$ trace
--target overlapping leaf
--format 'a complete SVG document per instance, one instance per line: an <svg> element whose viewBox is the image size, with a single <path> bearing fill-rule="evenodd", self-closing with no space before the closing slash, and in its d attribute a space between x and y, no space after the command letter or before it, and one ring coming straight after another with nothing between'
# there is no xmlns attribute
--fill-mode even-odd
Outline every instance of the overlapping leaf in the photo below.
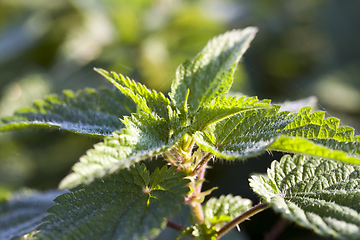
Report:
<svg viewBox="0 0 360 240"><path fill-rule="evenodd" d="M104 139L104 142L96 144L93 149L89 150L86 155L82 156L79 162L75 164L73 168L74 172L67 176L60 184L60 188L72 188L81 183L88 184L96 178L102 177L119 169L128 167L138 161L158 155L174 145L185 133L182 129L178 128L176 132L172 134L171 129L164 119L146 113L140 112L124 119L126 126L122 131L113 133L113 135Z"/></svg>
<svg viewBox="0 0 360 240"><path fill-rule="evenodd" d="M311 108L307 107L300 110L299 113L289 115L289 112L278 112L279 106L274 105L273 109L261 109L240 113L230 118L216 124L213 132L197 132L193 135L198 145L205 150L213 153L219 157L229 159L242 158L246 158L260 154L268 150L274 150L312 155L334 159L342 161L360 164L360 136L354 136L354 129L350 127L339 127L339 120L335 118L324 118L324 112L320 111L310 113Z"/></svg>
<svg viewBox="0 0 360 240"><path fill-rule="evenodd" d="M280 131L293 120L293 117L286 112L278 113L279 106L275 105L273 108L267 109L261 109L243 112L217 123L214 127L212 132L201 132L199 131L194 134L195 140L198 145L206 151L213 153L218 157L227 159L246 158L260 154L266 151L266 147L270 145L276 136L280 135Z"/></svg>
<svg viewBox="0 0 360 240"><path fill-rule="evenodd" d="M79 186L68 193L62 195L55 199L56 205L47 210L52 214L44 219L47 223L40 227L41 232L37 235L37 239L41 240L66 239L84 239L88 240L115 239L123 240L140 239L151 239L157 236L166 225L165 218L170 216L173 212L179 210L181 204L184 200L184 195L190 190L187 186L188 180L184 179L185 175L183 172L178 172L175 167L158 169L150 176L144 164L140 165L136 164L128 169L123 169L101 180L97 180L86 186Z"/></svg>
<svg viewBox="0 0 360 240"><path fill-rule="evenodd" d="M337 162L330 160L301 156L297 156L291 157L287 155L282 158L280 162L274 161L268 171L268 176L253 176L250 180L250 185L256 193L263 197L267 202L271 204L274 210L281 213L284 217L302 226L312 229L319 234L327 236L333 236L338 239L360 239L360 167L355 165Z"/></svg>
<svg viewBox="0 0 360 240"><path fill-rule="evenodd" d="M122 93L130 98L138 105L140 109L147 113L151 114L155 114L169 121L169 114L170 102L161 92L159 93L154 90L150 90L143 85L132 80L120 74L120 75L114 72L109 73L102 69L94 69L106 78L118 88Z"/></svg>
<svg viewBox="0 0 360 240"><path fill-rule="evenodd" d="M42 193L34 193L29 195L25 194L15 195L12 199L8 201L0 202L0 239L5 240L16 239L28 233L34 231L42 222L43 224L42 218L49 214L45 211L54 204L53 199L63 193L65 193L56 190L52 190Z"/></svg>
<svg viewBox="0 0 360 240"><path fill-rule="evenodd" d="M212 198L208 200L204 206L204 213L207 219L209 219L212 224L217 228L223 226L226 222L230 221L244 212L250 208L252 204L251 200L242 198L239 196L232 196L231 194L226 196L223 195L218 198Z"/></svg>
<svg viewBox="0 0 360 240"><path fill-rule="evenodd" d="M110 135L112 131L120 130L124 125L119 119L136 111L136 106L125 96L117 90L111 90L104 88L97 90L87 88L84 90L80 90L75 93L69 90L65 90L62 95L53 95L49 96L43 101L35 102L32 107L22 109L18 111L11 117L4 118L0 120L0 130L8 130L29 127L48 127L57 128L77 133L95 136L103 136Z"/></svg>
<svg viewBox="0 0 360 240"><path fill-rule="evenodd" d="M236 30L230 31L211 40L203 50L191 61L187 61L180 65L176 72L176 76L172 84L170 96L172 100L180 110L185 101L188 89L190 90L190 94L188 98L188 102L190 111L192 113L199 109L202 105L208 103L214 98L226 95L233 82L233 73L236 65L254 37L258 29L250 27L243 30Z"/></svg>
<svg viewBox="0 0 360 240"><path fill-rule="evenodd" d="M266 108L271 108L270 102L266 100L259 102L257 97L252 97L246 98L245 96L240 98L232 97L217 97L208 103L203 106L195 113L192 128L192 129L197 130L203 130L207 127L224 119L228 118L241 112L257 109Z"/></svg>

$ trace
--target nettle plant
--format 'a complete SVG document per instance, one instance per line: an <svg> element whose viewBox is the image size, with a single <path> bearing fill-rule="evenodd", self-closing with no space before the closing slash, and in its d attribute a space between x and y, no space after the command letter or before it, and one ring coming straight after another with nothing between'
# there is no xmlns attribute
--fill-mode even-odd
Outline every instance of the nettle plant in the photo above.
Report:
<svg viewBox="0 0 360 240"><path fill-rule="evenodd" d="M78 92L64 91L62 95L52 95L28 108L17 111L13 117L1 119L0 131L28 127L51 127L76 133L103 138L73 166L73 172L63 179L59 187L64 192L52 191L26 196L20 195L0 204L0 239L11 239L23 236L42 240L49 239L152 239L157 237L164 228L169 227L179 231L178 238L187 237L198 239L219 239L237 225L252 216L270 207L285 218L324 236L332 236L339 239L360 239L360 167L354 164L360 164L360 136L354 136L354 128L340 125L337 118L325 118L323 110L312 112L309 106L295 112L280 111L280 106L271 104L270 100L259 100L255 97L232 97L227 95L233 81L233 74L237 64L258 30L251 27L243 30L234 30L214 38L192 61L186 61L179 66L168 97L126 77L100 69L95 70L115 85L117 89L86 89ZM250 178L250 186L261 198L260 203L253 206L250 200L230 195L204 200L214 189L203 191L202 186L208 162L212 159L226 161L241 160L260 155L268 151L291 153L272 163L266 175L255 175ZM171 219L172 214L185 208L180 206L188 206L192 225L183 226ZM165 166L150 173L141 161L161 156L167 161Z"/></svg>

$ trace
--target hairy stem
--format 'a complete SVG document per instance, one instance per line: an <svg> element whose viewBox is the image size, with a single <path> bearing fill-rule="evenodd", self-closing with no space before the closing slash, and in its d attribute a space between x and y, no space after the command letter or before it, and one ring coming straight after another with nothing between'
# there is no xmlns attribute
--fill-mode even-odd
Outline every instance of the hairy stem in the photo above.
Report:
<svg viewBox="0 0 360 240"><path fill-rule="evenodd" d="M214 155L210 153L206 153L202 158L195 168L193 172L194 177L196 175L206 167L206 165L208 162Z"/></svg>
<svg viewBox="0 0 360 240"><path fill-rule="evenodd" d="M204 215L203 210L201 204L201 202L199 202L197 190L194 181L191 182L193 190L193 196L190 198L192 199L189 205L191 209L192 214L196 223L198 223L202 224L204 221Z"/></svg>
<svg viewBox="0 0 360 240"><path fill-rule="evenodd" d="M189 204L191 208L192 214L196 222L202 224L204 221L204 215L201 203L203 200L203 196L201 196L202 181L203 181L205 174L207 162L214 156L210 153L206 153L195 167L195 168L192 174L193 177L196 177L196 181L200 182L196 186L194 178L193 180L191 184L192 184L192 188L194 189L193 193L192 200Z"/></svg>
<svg viewBox="0 0 360 240"><path fill-rule="evenodd" d="M218 239L219 239L229 231L236 226L247 219L256 214L270 207L270 205L265 203L260 203L249 209L222 227L218 232L217 240Z"/></svg>
<svg viewBox="0 0 360 240"><path fill-rule="evenodd" d="M203 183L203 180L205 176L207 162L202 168L199 173L197 179L198 183L199 182L196 187L196 191L198 195L199 193L200 195L202 187Z"/></svg>
<svg viewBox="0 0 360 240"><path fill-rule="evenodd" d="M178 163L176 162L176 158L169 152L165 153L163 155L170 164L174 166L178 167Z"/></svg>

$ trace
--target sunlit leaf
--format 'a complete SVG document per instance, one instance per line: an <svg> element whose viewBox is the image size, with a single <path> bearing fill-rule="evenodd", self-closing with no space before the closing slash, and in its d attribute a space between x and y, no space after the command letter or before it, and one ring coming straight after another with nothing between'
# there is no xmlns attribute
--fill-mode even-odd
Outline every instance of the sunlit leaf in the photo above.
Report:
<svg viewBox="0 0 360 240"><path fill-rule="evenodd" d="M214 226L208 226L205 224L195 224L195 225L185 228L181 235L177 238L180 239L186 235L190 235L194 236L193 240L216 240L217 234L217 232Z"/></svg>
<svg viewBox="0 0 360 240"><path fill-rule="evenodd" d="M272 207L275 211L280 213L286 218L304 227L309 228L321 235L328 236L332 236L338 239L360 239L360 167L355 165L337 162L320 158L316 158L303 156L293 156L285 155L279 162L275 161L272 163L267 176L253 176L250 180L250 185L254 191L265 199Z"/></svg>
<svg viewBox="0 0 360 240"><path fill-rule="evenodd" d="M119 89L122 93L130 98L138 105L140 109L147 113L151 114L155 114L169 121L168 107L170 107L170 102L161 92L159 93L154 90L150 90L145 86L132 80L120 74L120 75L114 72L109 73L102 69L94 69L99 73L105 77Z"/></svg>
<svg viewBox="0 0 360 240"><path fill-rule="evenodd" d="M289 112L278 112L279 106L274 105L272 109L261 109L243 112L216 124L212 131L199 131L194 133L194 138L198 145L203 149L214 154L218 157L228 159L242 159L255 156L263 153L266 151L273 150L318 156L347 162L360 164L360 136L354 136L354 129L346 126L339 127L339 119L335 118L324 118L324 112L318 111L311 113L309 107L301 109L298 113L289 115Z"/></svg>
<svg viewBox="0 0 360 240"><path fill-rule="evenodd" d="M252 204L251 200L242 198L239 196L233 196L230 194L226 196L223 195L218 198L212 198L208 200L204 206L204 213L206 217L210 220L210 222L218 228L222 226L227 222L233 219L250 208Z"/></svg>
<svg viewBox="0 0 360 240"><path fill-rule="evenodd" d="M183 106L189 88L190 94L187 102L189 105L190 112L194 112L199 109L202 105L208 103L214 98L226 95L233 82L233 72L242 55L247 49L257 30L256 28L250 27L243 30L236 30L230 31L211 40L203 50L191 61L187 61L180 65L177 70L175 79L172 83L170 97L179 109Z"/></svg>
<svg viewBox="0 0 360 240"><path fill-rule="evenodd" d="M136 111L136 106L125 96L117 90L111 90L104 88L97 90L88 88L84 90L80 90L75 93L69 90L64 90L62 95L53 95L46 97L44 101L35 102L32 107L24 108L18 111L11 117L6 117L0 120L0 131L16 129L28 127L37 127L54 128L92 136L103 136L110 135L112 131L120 130L124 125L119 119Z"/></svg>
<svg viewBox="0 0 360 240"><path fill-rule="evenodd" d="M127 125L121 132L115 132L110 136L104 139L104 141L95 145L93 149L89 150L86 155L80 158L80 162L76 163L73 167L74 172L67 176L60 184L60 188L72 188L81 183L88 184L96 178L102 177L119 169L128 167L136 162L158 155L174 145L185 133L180 129L176 132L172 134L168 125L164 119L147 114L142 112L125 118L123 122Z"/></svg>
<svg viewBox="0 0 360 240"><path fill-rule="evenodd" d="M269 104L269 101L263 100L260 103L256 97L252 97L248 98L242 97L238 99L235 97L220 97L222 98L217 97L208 103L203 106L195 113L192 128L195 130L203 130L208 126L230 117L239 113L252 110L263 108L269 108L273 107Z"/></svg>

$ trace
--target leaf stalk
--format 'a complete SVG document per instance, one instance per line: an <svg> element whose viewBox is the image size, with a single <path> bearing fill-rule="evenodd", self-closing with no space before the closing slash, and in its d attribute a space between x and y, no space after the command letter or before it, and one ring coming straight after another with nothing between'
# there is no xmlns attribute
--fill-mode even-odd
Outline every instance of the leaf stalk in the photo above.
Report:
<svg viewBox="0 0 360 240"><path fill-rule="evenodd" d="M217 239L219 239L229 231L236 226L254 215L270 207L270 204L264 203L259 203L246 211L223 226L218 232Z"/></svg>

